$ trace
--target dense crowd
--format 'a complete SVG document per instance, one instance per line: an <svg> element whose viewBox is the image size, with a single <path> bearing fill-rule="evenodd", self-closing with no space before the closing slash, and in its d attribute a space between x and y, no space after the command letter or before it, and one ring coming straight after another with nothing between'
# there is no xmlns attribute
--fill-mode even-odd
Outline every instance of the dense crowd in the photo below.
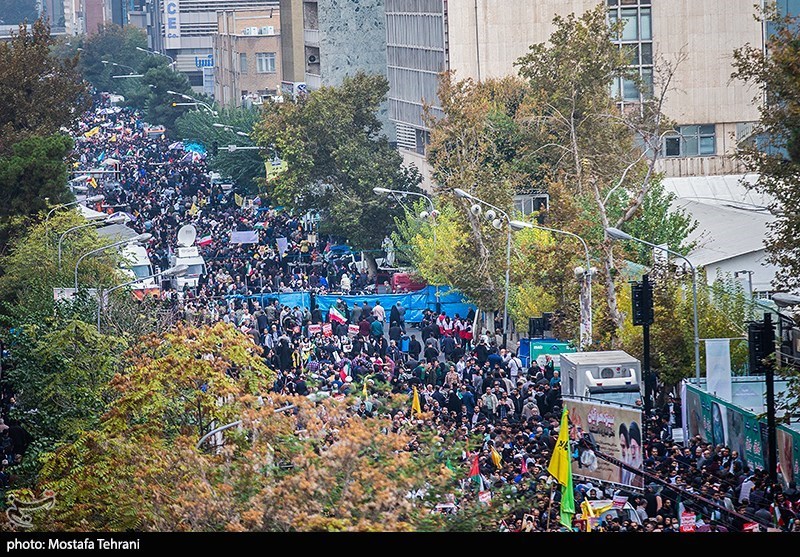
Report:
<svg viewBox="0 0 800 557"><path fill-rule="evenodd" d="M362 290L370 280L351 266L328 262L325 254L332 241L315 233L313 223L281 208L244 203L234 194L212 183L203 158L170 144L162 135L149 136L139 115L126 109L117 112L94 110L80 124L76 153L82 170L89 170L105 158L120 160L118 176L104 185L105 205L131 213L136 219L128 226L154 235L148 249L155 264L166 269L178 228L191 222L201 237L211 236L212 243L201 248L208 267L198 286L179 301L185 320L198 324L224 320L250 336L276 374L273 391L321 398L355 396L358 402L352 411L362 416L391 416L394 430L413 434L426 428L465 442L464 467L477 461L481 492L506 493L528 500L527 511L507 516L498 527L508 531L544 531L561 529L558 518L559 493L546 469L556 442L563 403L559 373L551 359L524 365L516 350L504 348L499 326L474 332L474 315L454 315L426 310L420 323L406 323L405 308L399 303L387 308L379 302L350 305L340 298L333 318L313 308L283 306L276 300L263 304L245 295L303 290L321 293ZM605 509L595 531L678 531L681 508L695 512L698 531L742 530L751 522L800 530L798 490L770 484L762 470L753 470L730 447L705 443L697 436L680 445L672 439L673 428L680 427L678 401L664 393L664 405L645 420L641 441L643 470L630 473L645 476L644 488L575 479L576 510L584 500L609 500L624 494L635 511ZM386 396L394 393L411 398L418 391L422 414L387 409ZM231 231L258 231L256 244L232 244L227 241ZM84 134L99 125L102 130L85 139ZM277 243L285 237L285 252ZM459 500L447 508L457 511Z"/></svg>

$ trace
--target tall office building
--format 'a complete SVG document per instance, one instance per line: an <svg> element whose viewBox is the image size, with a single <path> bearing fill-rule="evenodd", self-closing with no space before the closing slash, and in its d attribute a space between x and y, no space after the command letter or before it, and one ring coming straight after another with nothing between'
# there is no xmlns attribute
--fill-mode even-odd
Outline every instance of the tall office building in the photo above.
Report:
<svg viewBox="0 0 800 557"><path fill-rule="evenodd" d="M685 52L686 59L677 67L663 112L677 123L679 133L667 138L660 169L668 176L726 174L742 172L740 164L728 156L758 118L758 109L752 102L754 91L742 82L730 80L734 49L745 44L763 45L764 29L754 18L754 0L722 0L653 2L649 0L606 0L609 19L626 22L619 44L634 54L632 62L645 82L652 79L656 59L675 61ZM479 81L517 73L513 63L527 52L529 45L547 42L554 29L552 19L556 15L580 14L597 6L597 0L386 0L386 16L390 119L396 123L398 144L406 162L413 162L427 175L424 153L429 131L423 120L423 104L431 104L433 116L442 115L436 95L440 71L454 70L457 80L470 77ZM637 102L639 93L632 83L622 81L609 85L621 104Z"/></svg>
<svg viewBox="0 0 800 557"><path fill-rule="evenodd" d="M148 47L174 58L176 70L185 73L195 91L214 95L214 37L218 31L218 12L241 10L267 10L271 8L278 9L279 0L146 0L141 9L145 14L141 19L137 13L137 21L144 21L148 36Z"/></svg>
<svg viewBox="0 0 800 557"><path fill-rule="evenodd" d="M339 86L345 77L355 75L358 71L386 76L387 69L384 0L282 0L282 39L284 47L285 76L284 95L296 92L298 84L311 91L324 86ZM385 103L379 113L384 131L390 140L394 141L394 126L389 122L388 107Z"/></svg>

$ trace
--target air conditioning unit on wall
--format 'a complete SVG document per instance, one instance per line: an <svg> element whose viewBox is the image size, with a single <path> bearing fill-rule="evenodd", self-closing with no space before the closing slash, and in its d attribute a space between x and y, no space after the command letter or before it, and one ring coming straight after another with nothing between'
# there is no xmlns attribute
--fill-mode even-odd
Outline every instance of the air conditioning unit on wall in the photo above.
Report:
<svg viewBox="0 0 800 557"><path fill-rule="evenodd" d="M264 26L260 28L260 30L259 34L264 35L274 35L275 31L274 26Z"/></svg>

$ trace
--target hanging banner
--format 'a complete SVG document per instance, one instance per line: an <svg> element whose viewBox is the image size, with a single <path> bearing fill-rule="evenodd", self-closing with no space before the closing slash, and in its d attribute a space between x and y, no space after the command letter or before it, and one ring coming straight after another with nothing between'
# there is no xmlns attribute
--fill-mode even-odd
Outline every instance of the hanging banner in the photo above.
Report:
<svg viewBox="0 0 800 557"><path fill-rule="evenodd" d="M705 339L706 361L707 391L712 394L728 402L732 401L731 390L731 371L730 348L730 339L724 338L720 339Z"/></svg>
<svg viewBox="0 0 800 557"><path fill-rule="evenodd" d="M642 414L641 410L609 404L591 402L580 400L565 399L569 412L569 419L577 435L581 432L587 432L592 434L600 450L604 453L615 457L634 469L641 469L643 464L643 443ZM572 461L573 475L640 488L644 486L643 476L606 461L596 458L585 458L581 457Z"/></svg>
<svg viewBox="0 0 800 557"><path fill-rule="evenodd" d="M166 50L175 49L181 48L180 39L180 15L179 0L165 0L164 5L164 27L165 37L164 46Z"/></svg>

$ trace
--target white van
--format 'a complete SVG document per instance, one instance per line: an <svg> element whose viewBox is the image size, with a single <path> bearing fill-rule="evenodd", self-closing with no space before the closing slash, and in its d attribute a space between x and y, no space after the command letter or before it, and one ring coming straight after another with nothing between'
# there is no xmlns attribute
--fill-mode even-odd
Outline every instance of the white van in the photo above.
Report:
<svg viewBox="0 0 800 557"><path fill-rule="evenodd" d="M125 262L123 272L131 280L141 279L130 285L131 289L136 297L141 299L146 295L156 296L160 294L160 284L156 277L151 276L156 272L144 246L133 244L123 246L122 255Z"/></svg>

